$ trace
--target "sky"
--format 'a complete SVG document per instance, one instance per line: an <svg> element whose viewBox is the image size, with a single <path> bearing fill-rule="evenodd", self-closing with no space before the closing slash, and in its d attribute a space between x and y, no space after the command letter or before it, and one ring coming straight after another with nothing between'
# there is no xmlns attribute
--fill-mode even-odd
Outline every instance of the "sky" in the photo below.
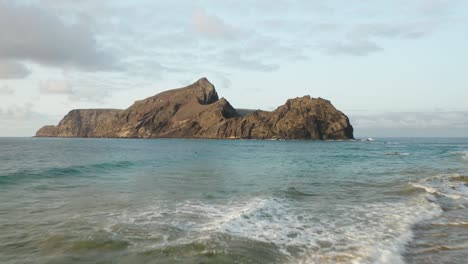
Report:
<svg viewBox="0 0 468 264"><path fill-rule="evenodd" d="M99 0L0 0L0 136L33 136L38 128L47 124L57 124L69 110L79 108L126 108L136 101L169 89L185 86L205 76L216 86L219 96L227 98L234 107L273 110L288 99L305 95L326 98L349 117L357 137L468 137L468 0L182 0Z"/></svg>

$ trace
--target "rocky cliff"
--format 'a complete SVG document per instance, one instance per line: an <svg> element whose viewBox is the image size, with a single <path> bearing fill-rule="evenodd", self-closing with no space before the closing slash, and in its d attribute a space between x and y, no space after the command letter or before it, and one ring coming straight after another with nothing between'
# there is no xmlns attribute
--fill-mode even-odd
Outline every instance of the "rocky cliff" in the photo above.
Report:
<svg viewBox="0 0 468 264"><path fill-rule="evenodd" d="M167 91L137 102L125 110L105 109L72 110L63 118L57 126L45 126L37 131L36 137L99 137L122 138L224 138L237 139L241 138L252 139L353 139L353 129L347 116L337 109L327 100L307 96L288 100L285 104L270 112L258 110L242 110L240 115L225 98L219 99L215 88L206 78L202 78L193 84L183 88Z"/></svg>

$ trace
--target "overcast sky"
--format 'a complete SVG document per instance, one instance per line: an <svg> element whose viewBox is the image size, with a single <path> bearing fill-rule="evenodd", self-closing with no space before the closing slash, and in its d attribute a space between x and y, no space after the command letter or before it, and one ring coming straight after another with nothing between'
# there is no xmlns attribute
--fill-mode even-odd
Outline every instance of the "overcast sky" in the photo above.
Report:
<svg viewBox="0 0 468 264"><path fill-rule="evenodd" d="M358 137L409 136L468 136L468 0L235 0L140 0L114 1L94 0L0 0L0 136L31 136L44 124L55 124L70 110L76 108L126 108L134 102L168 89L187 85L205 76L216 86L219 95L228 99L234 107L273 110L289 98L307 95L326 98L349 116Z"/></svg>

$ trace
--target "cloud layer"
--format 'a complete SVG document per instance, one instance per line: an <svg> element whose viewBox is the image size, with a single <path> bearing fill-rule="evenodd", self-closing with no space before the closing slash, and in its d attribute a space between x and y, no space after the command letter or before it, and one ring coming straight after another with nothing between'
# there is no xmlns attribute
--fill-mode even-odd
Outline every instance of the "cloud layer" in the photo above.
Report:
<svg viewBox="0 0 468 264"><path fill-rule="evenodd" d="M0 1L0 59L31 61L39 64L63 67L75 67L84 70L103 70L115 67L112 55L107 53L101 49L97 42L95 34L90 26L79 21L67 23L52 12L46 10L35 6L16 5L8 2Z"/></svg>
<svg viewBox="0 0 468 264"><path fill-rule="evenodd" d="M71 95L74 93L71 85L68 81L64 80L48 80L46 81L41 83L40 86L40 92L44 94L60 94Z"/></svg>
<svg viewBox="0 0 468 264"><path fill-rule="evenodd" d="M10 95L14 94L14 90L6 85L0 85L0 95Z"/></svg>
<svg viewBox="0 0 468 264"><path fill-rule="evenodd" d="M462 137L466 136L466 131L468 131L468 112L460 111L441 111L439 112L387 112L372 114L368 114L362 115L358 114L350 116L351 121L357 132L362 136L410 136L425 137L429 136L433 137L454 136Z"/></svg>
<svg viewBox="0 0 468 264"><path fill-rule="evenodd" d="M356 100L379 89L383 81L387 91L390 83L419 90L450 86L458 88L461 78L453 69L427 69L426 64L435 63L423 53L433 52L442 54L459 44L444 37L451 36L455 40L463 40L447 33L464 21L463 13L454 14L468 2L457 0L376 1L262 0L206 0L202 1L184 0L173 1L159 0L149 1L0 0L0 91L4 113L30 101L37 102L37 109L51 114L68 108L93 106L119 107L131 100L155 93L179 83L187 84L202 76L208 76L236 104L254 105L256 99L243 96L244 91L261 91L266 106L275 105L289 96L308 94L348 100ZM375 120L397 129L425 117L409 118L411 114L397 116L385 115L372 117L358 116L356 124L369 129L378 125ZM465 94L454 89L450 90L459 110L458 101ZM448 65L455 61L444 55L439 61ZM443 117L425 120L423 124L442 122ZM429 73L438 73L431 76L417 76L422 68ZM400 54L399 58L388 57L383 61L386 54ZM386 94L394 100L398 97L388 91ZM458 62L457 69L464 68L465 64ZM417 57L420 45L425 47ZM407 71L395 69L401 66ZM444 48L437 45L445 42ZM430 77L435 81L424 81ZM386 103L379 97L377 101ZM348 88L353 91L340 91Z"/></svg>
<svg viewBox="0 0 468 264"><path fill-rule="evenodd" d="M23 63L15 61L5 60L0 60L0 79L21 79L27 77L30 73L30 71Z"/></svg>

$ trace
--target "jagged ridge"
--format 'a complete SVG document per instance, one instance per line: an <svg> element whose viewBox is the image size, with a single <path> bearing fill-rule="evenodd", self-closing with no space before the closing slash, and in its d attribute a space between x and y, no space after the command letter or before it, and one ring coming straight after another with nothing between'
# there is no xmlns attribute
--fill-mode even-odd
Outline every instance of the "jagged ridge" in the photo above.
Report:
<svg viewBox="0 0 468 264"><path fill-rule="evenodd" d="M289 100L272 112L262 111L241 110L241 115L235 110L225 98L219 98L215 88L206 78L202 78L193 84L183 88L166 91L151 97L136 102L126 110L106 109L72 110L63 118L57 126L45 126L37 131L36 137L98 137L121 138L159 138L163 137L186 138L227 138L236 139L240 138L255 139L353 139L353 129L347 116L333 106L328 100L306 96Z"/></svg>

